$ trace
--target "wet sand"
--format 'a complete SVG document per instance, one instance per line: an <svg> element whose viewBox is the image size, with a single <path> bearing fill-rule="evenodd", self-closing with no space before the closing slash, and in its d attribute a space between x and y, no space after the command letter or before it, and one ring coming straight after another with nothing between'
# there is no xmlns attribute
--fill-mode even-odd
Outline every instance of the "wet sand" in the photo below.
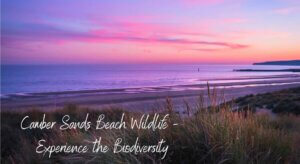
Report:
<svg viewBox="0 0 300 164"><path fill-rule="evenodd" d="M23 111L30 110L34 108L41 110L49 111L59 109L68 104L75 104L84 107L94 108L97 109L115 106L123 107L129 110L147 112L155 110L163 110L165 103L167 97L171 98L175 109L181 111L185 109L184 101L188 102L192 105L196 103L201 93L206 95L207 89L206 81L200 81L192 85L181 85L173 86L151 87L135 88L113 89L89 90L76 91L54 92L23 94L16 94L10 95L1 98L1 111ZM260 77L249 79L230 79L219 79L209 83L211 88L216 88L217 93L219 93L220 100L229 100L250 94L265 93L295 87L300 87L300 75L293 74L295 75L278 76L265 78Z"/></svg>

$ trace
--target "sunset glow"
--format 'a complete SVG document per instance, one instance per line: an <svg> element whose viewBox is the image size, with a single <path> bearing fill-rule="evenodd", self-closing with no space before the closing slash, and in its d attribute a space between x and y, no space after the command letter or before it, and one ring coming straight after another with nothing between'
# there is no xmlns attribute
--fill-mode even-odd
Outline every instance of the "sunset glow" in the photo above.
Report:
<svg viewBox="0 0 300 164"><path fill-rule="evenodd" d="M249 63L270 60L291 60L300 58L300 19L300 1L296 0L190 0L116 0L110 1L88 0L69 0L65 1L57 0L3 0L2 5L2 26L1 31L2 63L7 64L74 64L89 63L93 64L100 63Z"/></svg>

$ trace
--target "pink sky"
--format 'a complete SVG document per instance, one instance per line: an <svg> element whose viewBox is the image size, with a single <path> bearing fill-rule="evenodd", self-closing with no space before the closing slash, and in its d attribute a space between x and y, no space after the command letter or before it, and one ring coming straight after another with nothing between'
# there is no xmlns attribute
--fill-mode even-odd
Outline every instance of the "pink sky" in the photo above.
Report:
<svg viewBox="0 0 300 164"><path fill-rule="evenodd" d="M2 27L1 44L2 64L55 64L118 63L245 63L250 63L259 61L300 59L300 34L299 30L300 24L300 2L295 0L271 0L267 1L255 0L174 0L146 0L142 1L132 0L101 1L91 0L75 0L71 1L49 0L29 0L25 2L20 0L11 0L2 2Z"/></svg>

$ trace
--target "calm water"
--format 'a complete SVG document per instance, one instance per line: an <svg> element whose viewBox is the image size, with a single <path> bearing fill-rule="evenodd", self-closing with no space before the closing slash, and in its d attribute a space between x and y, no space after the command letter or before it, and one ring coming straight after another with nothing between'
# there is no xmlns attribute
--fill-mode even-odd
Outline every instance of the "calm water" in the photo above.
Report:
<svg viewBox="0 0 300 164"><path fill-rule="evenodd" d="M218 79L232 79L245 78L259 76L280 75L293 73L281 72L233 72L232 69L275 69L298 68L293 66L264 66L242 65L71 65L67 65L28 66L7 66L1 66L1 95L20 93L47 92L56 91L79 90L102 89L127 88L134 87L159 86L185 84L195 84Z"/></svg>

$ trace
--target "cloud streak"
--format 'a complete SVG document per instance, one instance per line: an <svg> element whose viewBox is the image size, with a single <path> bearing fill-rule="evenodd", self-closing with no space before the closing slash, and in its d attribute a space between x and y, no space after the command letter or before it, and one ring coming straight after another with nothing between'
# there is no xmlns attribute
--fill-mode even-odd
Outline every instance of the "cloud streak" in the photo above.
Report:
<svg viewBox="0 0 300 164"><path fill-rule="evenodd" d="M249 45L228 42L222 41L209 41L192 39L188 39L180 37L177 37L177 35L186 34L192 35L197 34L201 35L201 33L195 33L183 32L175 33L177 32L170 33L163 31L159 32L160 28L158 27L151 27L139 24L131 24L123 26L125 29L117 31L110 27L109 26L109 30L104 29L87 31L87 32L78 31L66 30L60 28L45 24L33 24L28 23L24 24L17 24L10 27L4 27L2 37L5 46L14 41L19 43L38 42L54 42L60 43L76 41L85 42L94 42L98 43L105 42L125 42L146 43L153 44L157 43L167 45L167 44L186 45L195 45L210 46L225 47L233 49L247 48ZM150 31L155 30L156 35L153 35Z"/></svg>
<svg viewBox="0 0 300 164"><path fill-rule="evenodd" d="M282 8L276 9L273 11L275 14L284 15L288 15L299 11L300 9L299 7L285 7L287 8Z"/></svg>
<svg viewBox="0 0 300 164"><path fill-rule="evenodd" d="M194 5L214 5L223 3L227 0L182 0L185 4Z"/></svg>

